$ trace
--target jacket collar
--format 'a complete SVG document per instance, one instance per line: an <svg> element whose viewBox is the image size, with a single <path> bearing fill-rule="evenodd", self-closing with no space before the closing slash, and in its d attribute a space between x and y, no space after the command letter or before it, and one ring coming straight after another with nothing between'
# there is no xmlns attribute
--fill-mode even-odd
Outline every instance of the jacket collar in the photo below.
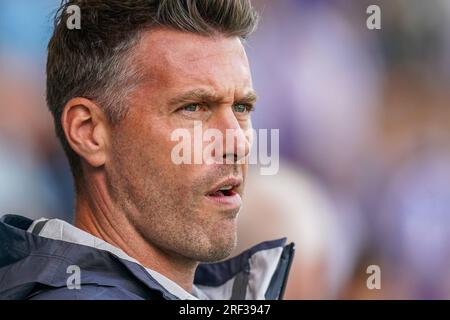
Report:
<svg viewBox="0 0 450 320"><path fill-rule="evenodd" d="M137 261L118 248L64 221L56 219L41 219L34 221L19 216L7 215L2 218L0 224L0 234L2 228L17 236L13 237L31 252L45 252L50 257L61 259L61 257L69 258L73 261L86 261L86 255L102 261L98 263L108 265L110 259L119 262L144 286L160 293L163 298L170 299L281 299L282 297L294 251L294 244L285 245L286 239L281 239L262 243L233 258L218 263L200 264L196 271L194 283L194 295L187 292L171 280L153 270L144 267ZM87 273L82 282L99 282L99 284L114 286L125 286L130 284L118 283L117 276L99 278ZM66 284L55 281L59 277L54 277L43 284L57 286ZM2 267L1 262L5 257L0 256L0 268ZM107 268L110 274L111 268Z"/></svg>

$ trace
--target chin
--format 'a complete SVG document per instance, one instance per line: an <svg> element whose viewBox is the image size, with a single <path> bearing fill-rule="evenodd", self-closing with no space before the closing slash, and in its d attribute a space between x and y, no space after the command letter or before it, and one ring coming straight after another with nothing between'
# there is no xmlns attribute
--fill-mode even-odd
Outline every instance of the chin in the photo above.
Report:
<svg viewBox="0 0 450 320"><path fill-rule="evenodd" d="M215 238L210 241L210 247L207 254L201 262L213 262L222 260L230 256L237 244L237 237L236 232L234 229L231 233L224 231L214 235Z"/></svg>

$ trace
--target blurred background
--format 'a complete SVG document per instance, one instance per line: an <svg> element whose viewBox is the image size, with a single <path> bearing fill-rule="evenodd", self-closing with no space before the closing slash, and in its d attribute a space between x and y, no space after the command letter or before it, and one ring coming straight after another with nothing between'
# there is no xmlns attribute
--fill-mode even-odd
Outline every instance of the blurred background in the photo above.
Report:
<svg viewBox="0 0 450 320"><path fill-rule="evenodd" d="M252 168L247 189L246 201L240 217L238 251L264 240L285 236L296 243L297 251L286 295L288 299L450 299L450 0L327 1L323 0L254 0L262 16L259 30L248 40L247 49L253 71L254 85L260 97L254 120L255 128L280 129L280 170L276 176L261 176L256 168ZM0 214L20 214L32 218L55 217L71 221L74 201L71 177L65 157L54 133L52 119L45 105L45 74L46 46L52 30L51 18L60 0L0 0ZM381 30L368 30L366 7L375 3L381 7ZM375 264L381 268L381 289L368 290L366 268Z"/></svg>

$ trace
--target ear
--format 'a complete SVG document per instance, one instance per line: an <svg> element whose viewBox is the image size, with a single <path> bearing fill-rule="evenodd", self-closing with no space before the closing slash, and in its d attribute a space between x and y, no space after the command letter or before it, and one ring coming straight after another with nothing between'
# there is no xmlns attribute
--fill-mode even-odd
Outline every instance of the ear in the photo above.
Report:
<svg viewBox="0 0 450 320"><path fill-rule="evenodd" d="M99 106L89 99L83 98L73 98L65 105L61 120L62 126L67 140L71 148L92 167L99 167L105 164L106 160L109 132L108 122L104 113Z"/></svg>

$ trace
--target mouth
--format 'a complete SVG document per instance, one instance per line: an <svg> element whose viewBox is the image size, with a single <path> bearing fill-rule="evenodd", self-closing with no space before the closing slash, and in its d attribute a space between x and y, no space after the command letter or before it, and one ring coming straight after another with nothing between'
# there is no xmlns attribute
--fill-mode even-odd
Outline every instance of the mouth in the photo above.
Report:
<svg viewBox="0 0 450 320"><path fill-rule="evenodd" d="M223 208L227 208L232 209L240 208L242 204L242 200L240 194L240 187L242 183L242 179L234 178L229 178L214 186L210 191L206 193L206 197L217 205Z"/></svg>

